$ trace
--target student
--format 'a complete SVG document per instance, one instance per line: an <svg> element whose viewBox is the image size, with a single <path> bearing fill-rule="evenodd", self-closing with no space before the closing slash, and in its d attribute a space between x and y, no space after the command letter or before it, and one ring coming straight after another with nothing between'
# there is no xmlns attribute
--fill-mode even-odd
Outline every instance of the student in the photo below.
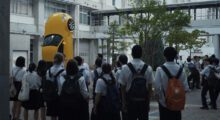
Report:
<svg viewBox="0 0 220 120"><path fill-rule="evenodd" d="M215 98L215 93L214 89L215 91L213 84L216 84L212 82L215 78L212 78L215 76L211 74L212 72L210 71L214 70L212 71L217 73L217 70L215 68L217 63L216 62L215 63L216 59L215 57L211 57L210 56L209 61L210 64L203 69L205 70L202 70L200 74L201 74L202 77L203 75L203 87L201 93L202 102L202 106L201 109L205 109L208 110L209 108L207 104L206 97L208 90L209 92L209 93L211 101L211 108L213 109L217 109Z"/></svg>
<svg viewBox="0 0 220 120"><path fill-rule="evenodd" d="M95 102L94 111L97 116L97 120L120 120L120 106L119 95L118 90L116 86L116 82L114 77L111 71L111 65L107 63L106 63L102 65L102 69L103 75L97 82L95 92L96 93Z"/></svg>
<svg viewBox="0 0 220 120"><path fill-rule="evenodd" d="M40 112L41 116L41 120L46 120L46 112L45 101L43 99L42 91L42 87L43 85L42 84L44 84L44 82L46 79L47 65L45 61L44 60L40 60L38 63L37 72L38 75L41 79L41 91L40 89L41 95L41 99L40 100L41 106L40 104L41 108L40 107L41 114Z"/></svg>
<svg viewBox="0 0 220 120"><path fill-rule="evenodd" d="M67 64L66 71L66 75L60 77L61 87L60 101L61 107L61 114L59 118L59 120L88 120L84 113L87 109L87 108L81 106L84 106L84 101L88 101L89 99L89 94L87 89L86 84L84 77L78 74L79 68L78 70L77 62L73 60L70 60Z"/></svg>
<svg viewBox="0 0 220 120"><path fill-rule="evenodd" d="M214 101L216 102L218 98L220 91L220 79L219 77L217 84L216 82L215 93L215 97ZM220 68L219 63L219 59L215 59L216 69L218 73L219 75L220 73ZM217 109L217 104L216 107Z"/></svg>
<svg viewBox="0 0 220 120"><path fill-rule="evenodd" d="M194 89L195 85L197 89L200 89L200 75L199 71L196 67L195 62L194 64L191 60L191 58L187 58L188 66L188 68L190 72L190 74L187 79L188 81L188 82L190 89ZM191 83L192 80L192 85Z"/></svg>
<svg viewBox="0 0 220 120"><path fill-rule="evenodd" d="M152 88L153 74L151 66L146 65L141 59L142 55L142 49L140 45L135 45L132 49L132 55L133 59L128 65L124 65L120 74L119 81L121 85L122 100L123 112L127 112L127 116L128 120L138 120L136 119L143 120L148 120L149 106L150 97ZM139 78L135 76L137 76L138 74Z"/></svg>
<svg viewBox="0 0 220 120"><path fill-rule="evenodd" d="M86 85L89 92L90 79L91 75L90 77L90 73L83 65L83 61L82 57L78 56L77 56L73 58L77 61L79 69L79 74L81 74L84 78L86 82ZM84 108L84 107L88 108L83 110L87 110L83 112L87 119L89 119L89 105L88 101L84 101L84 103L82 107Z"/></svg>
<svg viewBox="0 0 220 120"><path fill-rule="evenodd" d="M27 80L26 81L29 85L30 92L29 95L29 100L24 102L22 102L22 107L24 107L24 120L28 120L28 111L30 110L34 110L34 120L38 120L39 111L38 111L41 106L40 105L40 101L41 103L40 98L41 98L40 93L41 79L37 74L35 71L36 67L37 66L33 63L32 62L29 66L28 70L24 76L23 80Z"/></svg>
<svg viewBox="0 0 220 120"><path fill-rule="evenodd" d="M16 63L14 64L17 66L12 68L10 85L12 86L12 84L14 85L16 89L16 93L15 96L12 97L11 95L10 101L11 100L13 101L12 110L12 119L15 120L19 120L21 109L21 103L22 102L18 101L18 95L20 91L21 87L21 82L25 73L26 73L24 68L25 66L25 58L21 56L16 59Z"/></svg>
<svg viewBox="0 0 220 120"><path fill-rule="evenodd" d="M47 87L42 89L47 93L47 88L53 86L51 85L56 86L55 96L54 94L52 99L51 95L49 94L44 95L44 92L43 93L44 97L45 95L44 100L46 101L47 109L47 116L50 116L51 118L51 120L56 120L59 114L59 98L58 94L60 93L61 89L60 80L59 82L60 77L63 73L64 69L62 64L63 62L63 55L61 53L57 53L54 57L54 65L50 68L47 71L46 75L46 79L45 83L51 83L44 86Z"/></svg>
<svg viewBox="0 0 220 120"><path fill-rule="evenodd" d="M102 75L102 67L101 69L102 63L102 59L101 58L97 58L95 62L96 69L93 71L93 76L92 74L93 80L93 103L95 100L95 89L97 81Z"/></svg>
<svg viewBox="0 0 220 120"><path fill-rule="evenodd" d="M159 108L160 116L160 120L181 120L181 110L175 110L171 109L167 102L165 99L168 94L166 90L167 90L170 80L172 77L176 77L177 80L181 82L178 83L181 84L182 88L178 88L183 91L182 92L184 96L180 96L183 98L185 98L185 91L189 90L188 89L187 79L185 75L185 73L181 67L174 62L174 60L177 54L177 51L172 47L167 47L164 51L164 57L166 58L166 62L160 67L157 68L156 72L155 81L155 85L156 93L158 96ZM183 103L185 102L185 99L182 100L184 100ZM175 107L179 107L181 106L177 106ZM162 69L165 68L166 70ZM185 104L180 104L183 105ZM168 75L169 74L171 75Z"/></svg>

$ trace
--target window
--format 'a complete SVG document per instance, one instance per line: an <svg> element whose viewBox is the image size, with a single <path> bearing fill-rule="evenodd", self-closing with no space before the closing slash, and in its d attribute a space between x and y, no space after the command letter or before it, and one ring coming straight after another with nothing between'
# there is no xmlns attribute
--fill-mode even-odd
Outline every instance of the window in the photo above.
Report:
<svg viewBox="0 0 220 120"><path fill-rule="evenodd" d="M81 24L90 25L90 14L89 10L84 7L80 7L80 22Z"/></svg>
<svg viewBox="0 0 220 120"><path fill-rule="evenodd" d="M112 5L115 6L116 4L115 5L115 0L112 0Z"/></svg>
<svg viewBox="0 0 220 120"><path fill-rule="evenodd" d="M49 0L46 0L45 5L45 18L47 18L54 13L58 12L62 12L65 13L70 14L70 5L68 4L63 3L59 3L53 2Z"/></svg>
<svg viewBox="0 0 220 120"><path fill-rule="evenodd" d="M43 46L58 46L62 40L62 36L54 34L50 35L49 35L45 37L43 44Z"/></svg>
<svg viewBox="0 0 220 120"><path fill-rule="evenodd" d="M15 14L22 15L33 16L33 0L11 0L10 5L10 12Z"/></svg>

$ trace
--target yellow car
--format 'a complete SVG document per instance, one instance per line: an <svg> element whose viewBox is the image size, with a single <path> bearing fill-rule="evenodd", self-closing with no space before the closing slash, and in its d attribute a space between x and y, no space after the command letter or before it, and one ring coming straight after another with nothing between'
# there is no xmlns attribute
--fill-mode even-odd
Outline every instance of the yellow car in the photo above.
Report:
<svg viewBox="0 0 220 120"><path fill-rule="evenodd" d="M73 39L74 22L71 16L65 13L55 13L49 17L45 25L45 30L43 43L42 48L42 58L47 62L53 62L54 56L57 52L63 53L65 57L65 64L69 59L73 59L74 54Z"/></svg>

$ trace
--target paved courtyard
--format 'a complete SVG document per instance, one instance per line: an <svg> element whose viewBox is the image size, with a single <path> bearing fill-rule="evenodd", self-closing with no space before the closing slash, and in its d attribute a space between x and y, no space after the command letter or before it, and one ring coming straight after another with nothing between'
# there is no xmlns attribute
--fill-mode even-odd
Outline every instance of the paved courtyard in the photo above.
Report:
<svg viewBox="0 0 220 120"><path fill-rule="evenodd" d="M200 94L201 90L194 90L189 93L187 93L187 98L186 107L185 109L182 113L182 120L220 120L220 96L217 102L218 106L218 110L202 110L200 109L201 105ZM158 105L156 102L151 102L151 110L149 114L150 116L149 115L150 120L159 120L159 116ZM33 112L32 110L30 113L30 114L32 117ZM90 108L92 108L92 103L91 101ZM33 120L33 119L31 116L30 119L28 120ZM21 115L21 119L22 117L24 115ZM49 118L46 119L49 120Z"/></svg>

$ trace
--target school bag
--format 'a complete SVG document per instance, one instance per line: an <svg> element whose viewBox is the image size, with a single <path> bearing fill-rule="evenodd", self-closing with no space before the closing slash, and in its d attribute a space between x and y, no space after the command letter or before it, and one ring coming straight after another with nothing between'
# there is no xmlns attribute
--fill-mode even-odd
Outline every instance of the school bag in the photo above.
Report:
<svg viewBox="0 0 220 120"><path fill-rule="evenodd" d="M98 69L94 70L94 74L93 87L93 100L95 100L95 94L96 96L95 91L97 80L102 76L102 72L100 75L97 70Z"/></svg>
<svg viewBox="0 0 220 120"><path fill-rule="evenodd" d="M144 76L146 71L148 67L148 65L144 64L143 68L140 70L136 71L134 67L131 63L128 63L128 66L131 71L133 75L132 76L132 81L131 86L128 92L127 93L127 97L128 101L144 101L148 102L149 100L149 92L147 88L146 89L146 84L147 80L145 76Z"/></svg>
<svg viewBox="0 0 220 120"><path fill-rule="evenodd" d="M210 71L208 77L207 78L207 82L209 87L217 88L218 87L218 83L219 79L216 75L218 73L216 69L213 67L209 67Z"/></svg>
<svg viewBox="0 0 220 120"><path fill-rule="evenodd" d="M80 108L80 105L82 102L84 100L82 95L80 91L79 79L81 78L81 75L77 75L73 78L70 78L70 76L64 76L65 80L65 82L63 84L60 96L61 105L64 106L68 106L66 107L71 106L76 107L78 105Z"/></svg>
<svg viewBox="0 0 220 120"><path fill-rule="evenodd" d="M49 70L49 77L52 78L52 82L51 80L45 80L43 86L42 84L42 89L43 99L47 102L53 101L57 99L58 97L58 82L57 77L65 70L63 69L59 70L55 75L52 74L50 68Z"/></svg>
<svg viewBox="0 0 220 120"><path fill-rule="evenodd" d="M165 102L168 109L172 111L180 111L184 109L185 103L185 91L184 87L182 83L179 79L182 73L183 69L182 66L179 70L176 76L173 76L167 68L164 65L161 67L163 71L164 71L168 78L167 90L166 88L165 92L163 89L163 91L165 98Z"/></svg>
<svg viewBox="0 0 220 120"><path fill-rule="evenodd" d="M109 75L111 76L111 80L108 80L103 77L100 78L104 81L104 82L106 85L106 96L102 97L101 100L102 101L100 107L101 105L103 109L101 110L104 111L106 113L118 113L120 110L120 100L119 91L116 85L115 80L115 79L112 73Z"/></svg>

